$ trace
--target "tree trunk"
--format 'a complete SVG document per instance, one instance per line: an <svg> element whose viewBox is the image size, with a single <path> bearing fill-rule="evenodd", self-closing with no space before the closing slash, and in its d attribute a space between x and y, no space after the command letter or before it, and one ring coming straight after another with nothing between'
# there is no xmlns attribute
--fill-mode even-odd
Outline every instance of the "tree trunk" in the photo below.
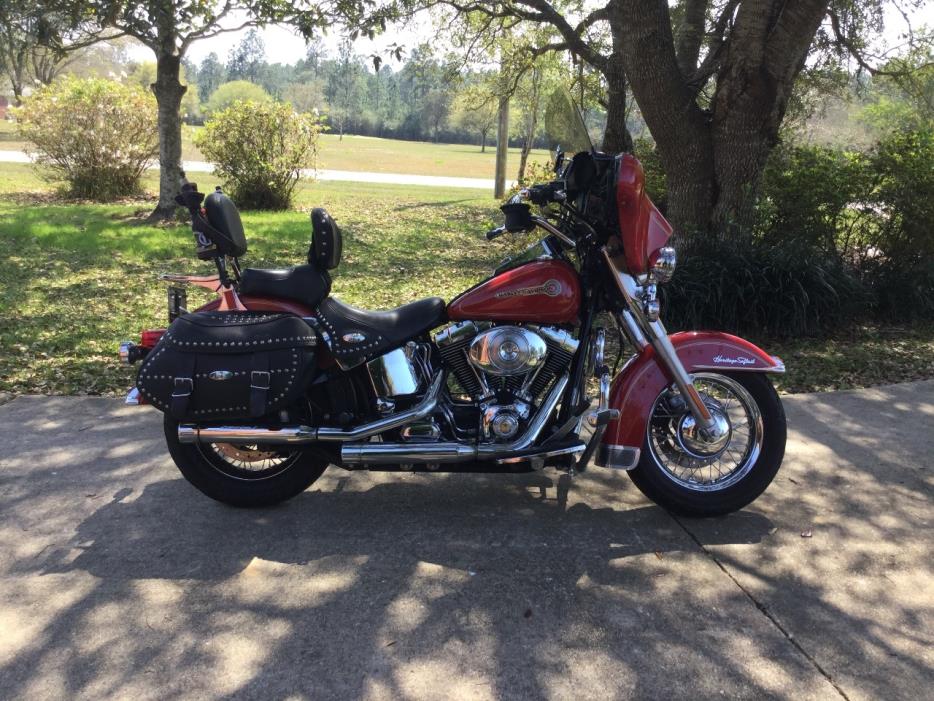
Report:
<svg viewBox="0 0 934 701"><path fill-rule="evenodd" d="M525 183L525 174L529 155L533 145L537 126L540 100L541 73L533 66L531 80L531 90L528 101L528 118L526 124L526 134L521 151L517 180L521 186Z"/></svg>
<svg viewBox="0 0 934 701"><path fill-rule="evenodd" d="M737 16L728 50L717 76L717 85L712 104L712 130L715 178L717 197L712 215L711 230L721 238L730 241L749 238L754 222L758 187L768 155L777 142L779 131L796 78L804 64L810 44L826 12L828 0L803 0L785 4L775 13L757 12L743 4Z"/></svg>
<svg viewBox="0 0 934 701"><path fill-rule="evenodd" d="M715 197L712 141L706 115L702 112L684 81L676 58L667 5L663 3L643 3L638 0L619 0L610 15L610 26L619 50L618 57L613 63L621 62L647 125L655 141L668 189L668 206L666 214L683 242L689 243L698 232L706 231L710 224ZM607 71L617 68L607 65Z"/></svg>
<svg viewBox="0 0 934 701"><path fill-rule="evenodd" d="M525 185L525 173L527 166L528 157L531 149L533 138L533 132L529 132L524 140L520 154L520 160L517 178L518 183L521 185Z"/></svg>
<svg viewBox="0 0 934 701"><path fill-rule="evenodd" d="M509 119L509 96L500 96L499 103L497 141L495 168L494 198L501 199L505 194L505 188L508 147Z"/></svg>
<svg viewBox="0 0 934 701"><path fill-rule="evenodd" d="M179 191L182 174L182 143L180 105L187 88L180 83L180 56L168 53L158 53L157 58L156 82L150 86L157 100L158 114L160 181L159 201L149 220L163 220L173 218L177 207L174 198Z"/></svg>
<svg viewBox="0 0 934 701"><path fill-rule="evenodd" d="M481 132L481 153L485 153L487 137L487 133L485 132Z"/></svg>
<svg viewBox="0 0 934 701"><path fill-rule="evenodd" d="M606 127L602 146L602 150L608 153L620 153L633 152L633 140L626 124L627 102L627 82L622 57L618 54L614 54L611 58L604 73L607 83L607 106Z"/></svg>

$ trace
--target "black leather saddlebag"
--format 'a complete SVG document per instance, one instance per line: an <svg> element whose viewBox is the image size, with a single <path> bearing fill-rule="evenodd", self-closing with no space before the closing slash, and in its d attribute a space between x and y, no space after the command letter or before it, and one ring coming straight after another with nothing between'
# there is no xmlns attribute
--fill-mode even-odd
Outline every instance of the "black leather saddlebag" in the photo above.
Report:
<svg viewBox="0 0 934 701"><path fill-rule="evenodd" d="M314 330L300 318L292 315L244 312L198 312L184 315L175 320L141 365L136 384L143 397L157 408L179 420L204 421L258 417L290 406L300 397L314 368L316 338Z"/></svg>

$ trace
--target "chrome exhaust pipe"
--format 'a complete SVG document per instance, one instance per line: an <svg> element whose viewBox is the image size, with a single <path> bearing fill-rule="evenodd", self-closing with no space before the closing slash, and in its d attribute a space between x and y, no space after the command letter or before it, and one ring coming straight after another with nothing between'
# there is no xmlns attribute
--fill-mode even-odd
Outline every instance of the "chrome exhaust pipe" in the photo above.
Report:
<svg viewBox="0 0 934 701"><path fill-rule="evenodd" d="M524 434L510 443L486 444L472 444L449 442L425 443L344 443L341 447L341 462L346 465L414 463L447 463L482 460L494 460L512 456L516 453L527 450L536 442L564 392L569 379L566 373L557 380Z"/></svg>
<svg viewBox="0 0 934 701"><path fill-rule="evenodd" d="M290 426L277 429L247 426L200 427L194 424L180 424L178 428L179 442L184 444L205 443L222 443L284 445L308 444L321 441L338 442L362 440L426 417L435 409L445 375L440 370L433 378L425 397L418 404L407 410L348 430L331 427Z"/></svg>
<svg viewBox="0 0 934 701"><path fill-rule="evenodd" d="M238 426L202 427L191 424L180 424L178 428L178 439L181 444L210 443L259 444L272 445L291 445L308 443L316 441L317 429L305 426L284 427L280 429L272 429L261 427Z"/></svg>

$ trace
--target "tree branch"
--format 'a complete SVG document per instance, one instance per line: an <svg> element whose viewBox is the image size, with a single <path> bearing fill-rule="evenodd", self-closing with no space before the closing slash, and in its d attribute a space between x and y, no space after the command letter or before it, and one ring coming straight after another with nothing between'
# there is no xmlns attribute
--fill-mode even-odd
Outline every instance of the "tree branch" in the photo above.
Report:
<svg viewBox="0 0 934 701"><path fill-rule="evenodd" d="M740 0L729 0L727 4L718 17L710 34L710 45L704 59L687 82L695 96L700 93L707 81L717 70L722 54L728 43L727 30L731 27L734 14Z"/></svg>
<svg viewBox="0 0 934 701"><path fill-rule="evenodd" d="M918 66L908 67L902 70L881 69L870 64L867 58L853 40L844 34L839 16L833 8L828 8L827 13L831 23L831 27L837 44L845 50L857 63L861 69L874 76L883 76L897 78L903 78L919 70L931 66L931 61Z"/></svg>
<svg viewBox="0 0 934 701"><path fill-rule="evenodd" d="M576 28L571 26L567 19L546 0L517 0L518 3L528 6L537 11L543 20L552 25L564 39L570 50L599 70L605 70L608 59L597 51L584 40L583 32L595 22L608 19L608 7L604 7L594 11Z"/></svg>
<svg viewBox="0 0 934 701"><path fill-rule="evenodd" d="M678 29L676 37L676 53L682 74L687 77L693 74L697 68L701 46L705 34L707 9L709 0L684 0L684 17Z"/></svg>

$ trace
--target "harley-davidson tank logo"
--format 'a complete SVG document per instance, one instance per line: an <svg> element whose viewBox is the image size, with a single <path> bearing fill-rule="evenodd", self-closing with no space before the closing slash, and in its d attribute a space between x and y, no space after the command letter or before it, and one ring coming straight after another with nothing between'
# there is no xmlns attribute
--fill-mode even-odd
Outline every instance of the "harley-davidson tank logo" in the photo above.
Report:
<svg viewBox="0 0 934 701"><path fill-rule="evenodd" d="M756 363L755 359L743 356L732 357L724 356L719 354L712 359L714 363L726 365L742 365L740 366L752 365Z"/></svg>
<svg viewBox="0 0 934 701"><path fill-rule="evenodd" d="M367 339L364 334L357 332L352 332L343 335L342 340L346 343L350 343L354 344L363 342Z"/></svg>
<svg viewBox="0 0 934 701"><path fill-rule="evenodd" d="M554 279L550 279L542 285L506 290L494 294L496 298L505 298L521 296L531 296L543 294L552 297L562 294L563 288L560 282Z"/></svg>

